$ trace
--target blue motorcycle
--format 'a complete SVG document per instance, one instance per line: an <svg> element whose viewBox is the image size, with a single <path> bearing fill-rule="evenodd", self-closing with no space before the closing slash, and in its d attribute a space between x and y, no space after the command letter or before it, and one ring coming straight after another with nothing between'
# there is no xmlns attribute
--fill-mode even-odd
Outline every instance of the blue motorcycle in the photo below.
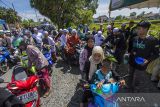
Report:
<svg viewBox="0 0 160 107"><path fill-rule="evenodd" d="M113 95L118 92L119 88L119 83L117 82L114 83L112 83L104 84L101 89L98 89L96 85L95 84L91 84L91 90L94 97L94 107L119 107L119 105L116 101L116 97ZM91 104L92 103L88 104L91 105ZM93 106L88 106L91 107Z"/></svg>
<svg viewBox="0 0 160 107"><path fill-rule="evenodd" d="M51 47L47 48L43 48L43 51L42 52L46 59L48 60L49 66L48 65L49 71L50 76L51 75L53 71L52 68L54 64L54 60L52 58L52 54L50 48Z"/></svg>
<svg viewBox="0 0 160 107"><path fill-rule="evenodd" d="M47 52L45 53L44 54L45 58L48 60L49 66L52 66L54 64L54 60L53 62L51 52Z"/></svg>
<svg viewBox="0 0 160 107"><path fill-rule="evenodd" d="M119 105L117 101L116 100L116 93L118 93L119 89L121 85L120 86L120 81L114 82L115 83L110 83L110 82L103 85L100 89L98 88L97 87L95 84L89 84L88 81L84 80L83 81L81 78L80 83L82 83L82 87L84 92L88 90L91 91L92 95L93 93L93 98L92 100L88 102L88 107L119 107ZM120 80L124 79L124 78L129 76L128 74L122 77L120 77Z"/></svg>
<svg viewBox="0 0 160 107"><path fill-rule="evenodd" d="M3 73L7 72L9 69L8 63L8 59L10 59L10 54L6 47L0 47L0 72Z"/></svg>

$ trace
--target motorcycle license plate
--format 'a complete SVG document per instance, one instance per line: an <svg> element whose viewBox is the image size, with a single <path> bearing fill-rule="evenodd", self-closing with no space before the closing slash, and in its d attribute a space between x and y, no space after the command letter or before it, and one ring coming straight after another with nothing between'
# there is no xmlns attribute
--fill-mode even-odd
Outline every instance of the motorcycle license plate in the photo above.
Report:
<svg viewBox="0 0 160 107"><path fill-rule="evenodd" d="M36 91L27 93L17 96L22 102L26 104L27 103L32 101L38 99L38 92Z"/></svg>

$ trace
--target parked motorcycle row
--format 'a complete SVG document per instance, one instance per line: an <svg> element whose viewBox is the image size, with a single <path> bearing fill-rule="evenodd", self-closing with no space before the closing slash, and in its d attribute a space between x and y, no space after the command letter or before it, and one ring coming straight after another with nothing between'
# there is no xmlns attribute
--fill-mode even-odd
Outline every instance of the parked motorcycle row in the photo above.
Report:
<svg viewBox="0 0 160 107"><path fill-rule="evenodd" d="M28 57L25 51L21 52L21 55L18 49L14 49L14 50L12 53L7 50L8 49L4 47L0 47L0 69L1 75L9 71L9 65L13 65L14 67L12 74L11 80L9 83L7 80L7 82L2 79L0 79L0 84L3 83L7 83L7 86L4 88L1 87L7 94L8 92L12 95L10 96L14 96L14 99L11 100L17 101L17 103L9 102L17 105L14 107L39 107L40 105L40 96L41 92L46 90L45 83L43 80L44 78L41 77L41 75L37 75L36 69L35 66L32 66L27 72L26 69L28 65ZM52 74L52 69L54 62L51 56L51 54L50 49L46 49L48 50L43 51L44 56L45 56L49 63L49 65L48 67L50 75ZM4 102L1 105L0 103L0 107L4 107L7 106L8 101L10 101L10 98L6 98ZM19 61L20 59L20 64L16 63L18 59Z"/></svg>

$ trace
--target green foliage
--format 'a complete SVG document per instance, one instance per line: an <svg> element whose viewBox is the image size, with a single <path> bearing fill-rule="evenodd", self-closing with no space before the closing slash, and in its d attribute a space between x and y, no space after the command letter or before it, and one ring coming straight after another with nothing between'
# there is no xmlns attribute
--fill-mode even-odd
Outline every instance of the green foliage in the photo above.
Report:
<svg viewBox="0 0 160 107"><path fill-rule="evenodd" d="M132 12L131 14L130 12L130 16L136 16L136 12Z"/></svg>
<svg viewBox="0 0 160 107"><path fill-rule="evenodd" d="M158 24L152 24L152 25L150 29L149 34L159 39L160 39L160 23L156 23Z"/></svg>
<svg viewBox="0 0 160 107"><path fill-rule="evenodd" d="M0 19L2 19L6 21L7 23L11 24L15 24L16 22L20 22L21 21L21 17L17 15L17 12L10 8L8 9L9 8L0 7Z"/></svg>
<svg viewBox="0 0 160 107"><path fill-rule="evenodd" d="M24 19L21 24L22 24L22 26L26 28L27 27L34 27L40 25L40 23L39 22L35 22L31 19L25 20L27 19Z"/></svg>
<svg viewBox="0 0 160 107"><path fill-rule="evenodd" d="M121 15L120 15L116 17L115 20L120 20L124 17Z"/></svg>
<svg viewBox="0 0 160 107"><path fill-rule="evenodd" d="M35 9L39 10L40 13L45 16L49 18L53 23L57 24L59 28L62 27L67 27L75 24L84 23L90 23L92 21L92 17L95 12L96 12L96 8L98 7L98 0L44 0L40 2L38 1L40 0L30 0L31 7L35 8Z"/></svg>
<svg viewBox="0 0 160 107"><path fill-rule="evenodd" d="M159 20L149 20L152 24L150 29L149 34L157 38L160 38L160 24ZM129 21L125 20L120 21L116 20L115 23L115 27L121 28L121 24L124 23L129 23ZM94 26L98 31L100 24L96 23L92 23L93 24L90 24L89 28L92 30ZM107 27L108 23L104 23L103 26L104 31L103 35L106 36L107 36ZM141 20L137 20L135 22L137 23Z"/></svg>

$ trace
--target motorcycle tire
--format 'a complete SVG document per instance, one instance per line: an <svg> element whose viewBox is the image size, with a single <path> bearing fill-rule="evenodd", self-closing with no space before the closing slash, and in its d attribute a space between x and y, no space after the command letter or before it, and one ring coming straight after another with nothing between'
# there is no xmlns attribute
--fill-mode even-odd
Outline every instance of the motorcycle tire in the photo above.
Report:
<svg viewBox="0 0 160 107"><path fill-rule="evenodd" d="M1 73L5 73L9 71L9 67L7 62L4 62L0 63L0 71Z"/></svg>

